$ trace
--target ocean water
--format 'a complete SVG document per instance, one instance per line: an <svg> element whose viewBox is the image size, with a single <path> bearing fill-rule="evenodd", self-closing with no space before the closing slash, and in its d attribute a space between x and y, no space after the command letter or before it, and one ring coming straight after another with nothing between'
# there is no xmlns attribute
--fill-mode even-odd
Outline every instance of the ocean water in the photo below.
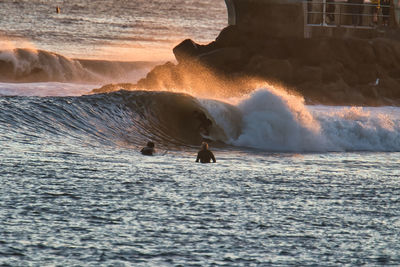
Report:
<svg viewBox="0 0 400 267"><path fill-rule="evenodd" d="M173 59L172 48L185 38L191 38L201 43L207 43L215 39L222 28L227 25L227 10L223 0L204 0L200 1L188 0L150 0L119 1L105 0L7 0L1 0L0 5L0 40L4 46L31 47L38 49L55 52L71 58L76 58L105 59L130 61L147 60L158 60ZM56 7L60 7L60 13L56 13Z"/></svg>
<svg viewBox="0 0 400 267"><path fill-rule="evenodd" d="M144 50L139 61L121 62L118 53L104 53L103 46L121 46L123 40L133 46L155 47L162 50L180 38L189 38L206 42L213 40L225 23L226 13L223 1L170 1L166 3L159 1L34 1L0 1L2 34L8 38L0 52L0 247L0 266L360 266L399 266L400 258L400 107L313 106L304 104L303 99L266 84L247 95L221 99L185 93L184 88L175 92L125 91L92 95L90 91L109 82L134 82L153 66L146 59ZM210 146L217 159L217 164L195 164L195 158L202 139L193 111L203 112L212 122ZM145 158L138 151L149 140L156 142L157 155ZM118 20L139 17L142 22L128 41L125 34L134 31ZM27 16L13 16L24 9ZM61 13L56 15L54 8L61 5ZM177 27L170 32L162 27ZM51 10L47 18L42 10ZM83 62L83 57L97 60ZM58 25L52 31L50 25Z"/></svg>

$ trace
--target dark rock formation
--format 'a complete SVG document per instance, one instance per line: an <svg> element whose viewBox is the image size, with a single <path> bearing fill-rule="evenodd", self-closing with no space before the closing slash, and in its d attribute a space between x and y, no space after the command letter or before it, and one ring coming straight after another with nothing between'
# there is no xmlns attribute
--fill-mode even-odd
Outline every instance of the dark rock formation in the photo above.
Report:
<svg viewBox="0 0 400 267"><path fill-rule="evenodd" d="M199 45L189 39L186 39L174 48L173 51L174 55L178 62L182 62L186 60L192 59L199 55L200 53Z"/></svg>
<svg viewBox="0 0 400 267"><path fill-rule="evenodd" d="M182 89L186 92L188 88L198 93L222 95L239 95L250 91L262 81L281 85L303 96L307 103L339 105L400 105L400 44L397 40L386 38L365 39L347 38L313 38L309 39L299 38L261 38L255 33L240 30L237 26L229 26L222 30L216 40L208 45L199 45L191 40L186 40L173 49L179 64L168 63L156 67L143 79L138 82L135 88L151 90L171 90Z"/></svg>
<svg viewBox="0 0 400 267"><path fill-rule="evenodd" d="M179 63L182 63L188 60L192 60L196 58L198 56L202 54L207 53L211 51L215 48L215 44L214 42L207 45L201 45L196 43L190 39L187 39L183 41L173 49L173 54L174 52L175 57Z"/></svg>

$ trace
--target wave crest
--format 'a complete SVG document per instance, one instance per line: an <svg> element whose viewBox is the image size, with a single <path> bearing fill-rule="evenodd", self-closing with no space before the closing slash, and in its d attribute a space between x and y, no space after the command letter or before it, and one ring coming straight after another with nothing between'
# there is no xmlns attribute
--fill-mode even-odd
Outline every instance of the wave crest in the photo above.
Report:
<svg viewBox="0 0 400 267"><path fill-rule="evenodd" d="M124 62L97 60L92 60L70 59L58 54L41 50L17 48L13 49L0 50L0 81L7 82L76 82L93 83L118 81L135 82L144 75L156 62Z"/></svg>
<svg viewBox="0 0 400 267"><path fill-rule="evenodd" d="M105 142L140 145L150 140L156 141L157 146L176 147L199 145L203 139L201 125L196 112L200 112L211 121L208 139L215 141L220 141L228 145L252 148L273 152L316 152L339 151L400 151L400 109L395 107L375 108L358 108L319 106L305 106L302 99L276 89L267 87L256 91L251 94L236 101L230 100L231 104L219 100L199 99L182 93L147 91L120 91L111 93L73 97L0 97L0 131L7 133L10 129L25 135L35 135L39 138L51 136L72 137L81 141L94 140Z"/></svg>
<svg viewBox="0 0 400 267"><path fill-rule="evenodd" d="M225 105L217 105L203 104L228 135L228 143L232 145L253 148L267 151L290 152L366 151L400 151L400 109L393 107L377 107L373 108L351 107L306 106L302 98L272 87L267 87L258 90L234 103L233 107L227 109Z"/></svg>

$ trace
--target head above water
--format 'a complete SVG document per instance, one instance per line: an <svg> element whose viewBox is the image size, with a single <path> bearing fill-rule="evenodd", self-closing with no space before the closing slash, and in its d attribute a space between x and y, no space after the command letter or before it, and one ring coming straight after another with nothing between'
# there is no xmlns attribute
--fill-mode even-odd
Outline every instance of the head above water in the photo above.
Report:
<svg viewBox="0 0 400 267"><path fill-rule="evenodd" d="M154 146L155 146L153 142L149 141L147 144L147 147L154 148Z"/></svg>
<svg viewBox="0 0 400 267"><path fill-rule="evenodd" d="M201 150L207 150L208 148L208 144L206 142L202 142L201 148L203 149Z"/></svg>

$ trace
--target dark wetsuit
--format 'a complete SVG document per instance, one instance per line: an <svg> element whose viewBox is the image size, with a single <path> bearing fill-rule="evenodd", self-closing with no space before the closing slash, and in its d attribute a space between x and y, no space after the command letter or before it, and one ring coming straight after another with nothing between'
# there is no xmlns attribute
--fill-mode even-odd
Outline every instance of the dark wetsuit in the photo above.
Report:
<svg viewBox="0 0 400 267"><path fill-rule="evenodd" d="M213 154L210 150L200 150L198 153L197 157L196 162L199 162L199 159L201 163L210 163L212 159L215 164L216 160Z"/></svg>
<svg viewBox="0 0 400 267"><path fill-rule="evenodd" d="M195 111L193 113L195 118L199 121L199 129L203 134L208 135L209 135L209 130L212 125L212 121L206 117L206 116L203 112Z"/></svg>
<svg viewBox="0 0 400 267"><path fill-rule="evenodd" d="M143 147L141 151L140 151L143 155L152 156L155 151L154 148L148 147L144 147L144 149Z"/></svg>

